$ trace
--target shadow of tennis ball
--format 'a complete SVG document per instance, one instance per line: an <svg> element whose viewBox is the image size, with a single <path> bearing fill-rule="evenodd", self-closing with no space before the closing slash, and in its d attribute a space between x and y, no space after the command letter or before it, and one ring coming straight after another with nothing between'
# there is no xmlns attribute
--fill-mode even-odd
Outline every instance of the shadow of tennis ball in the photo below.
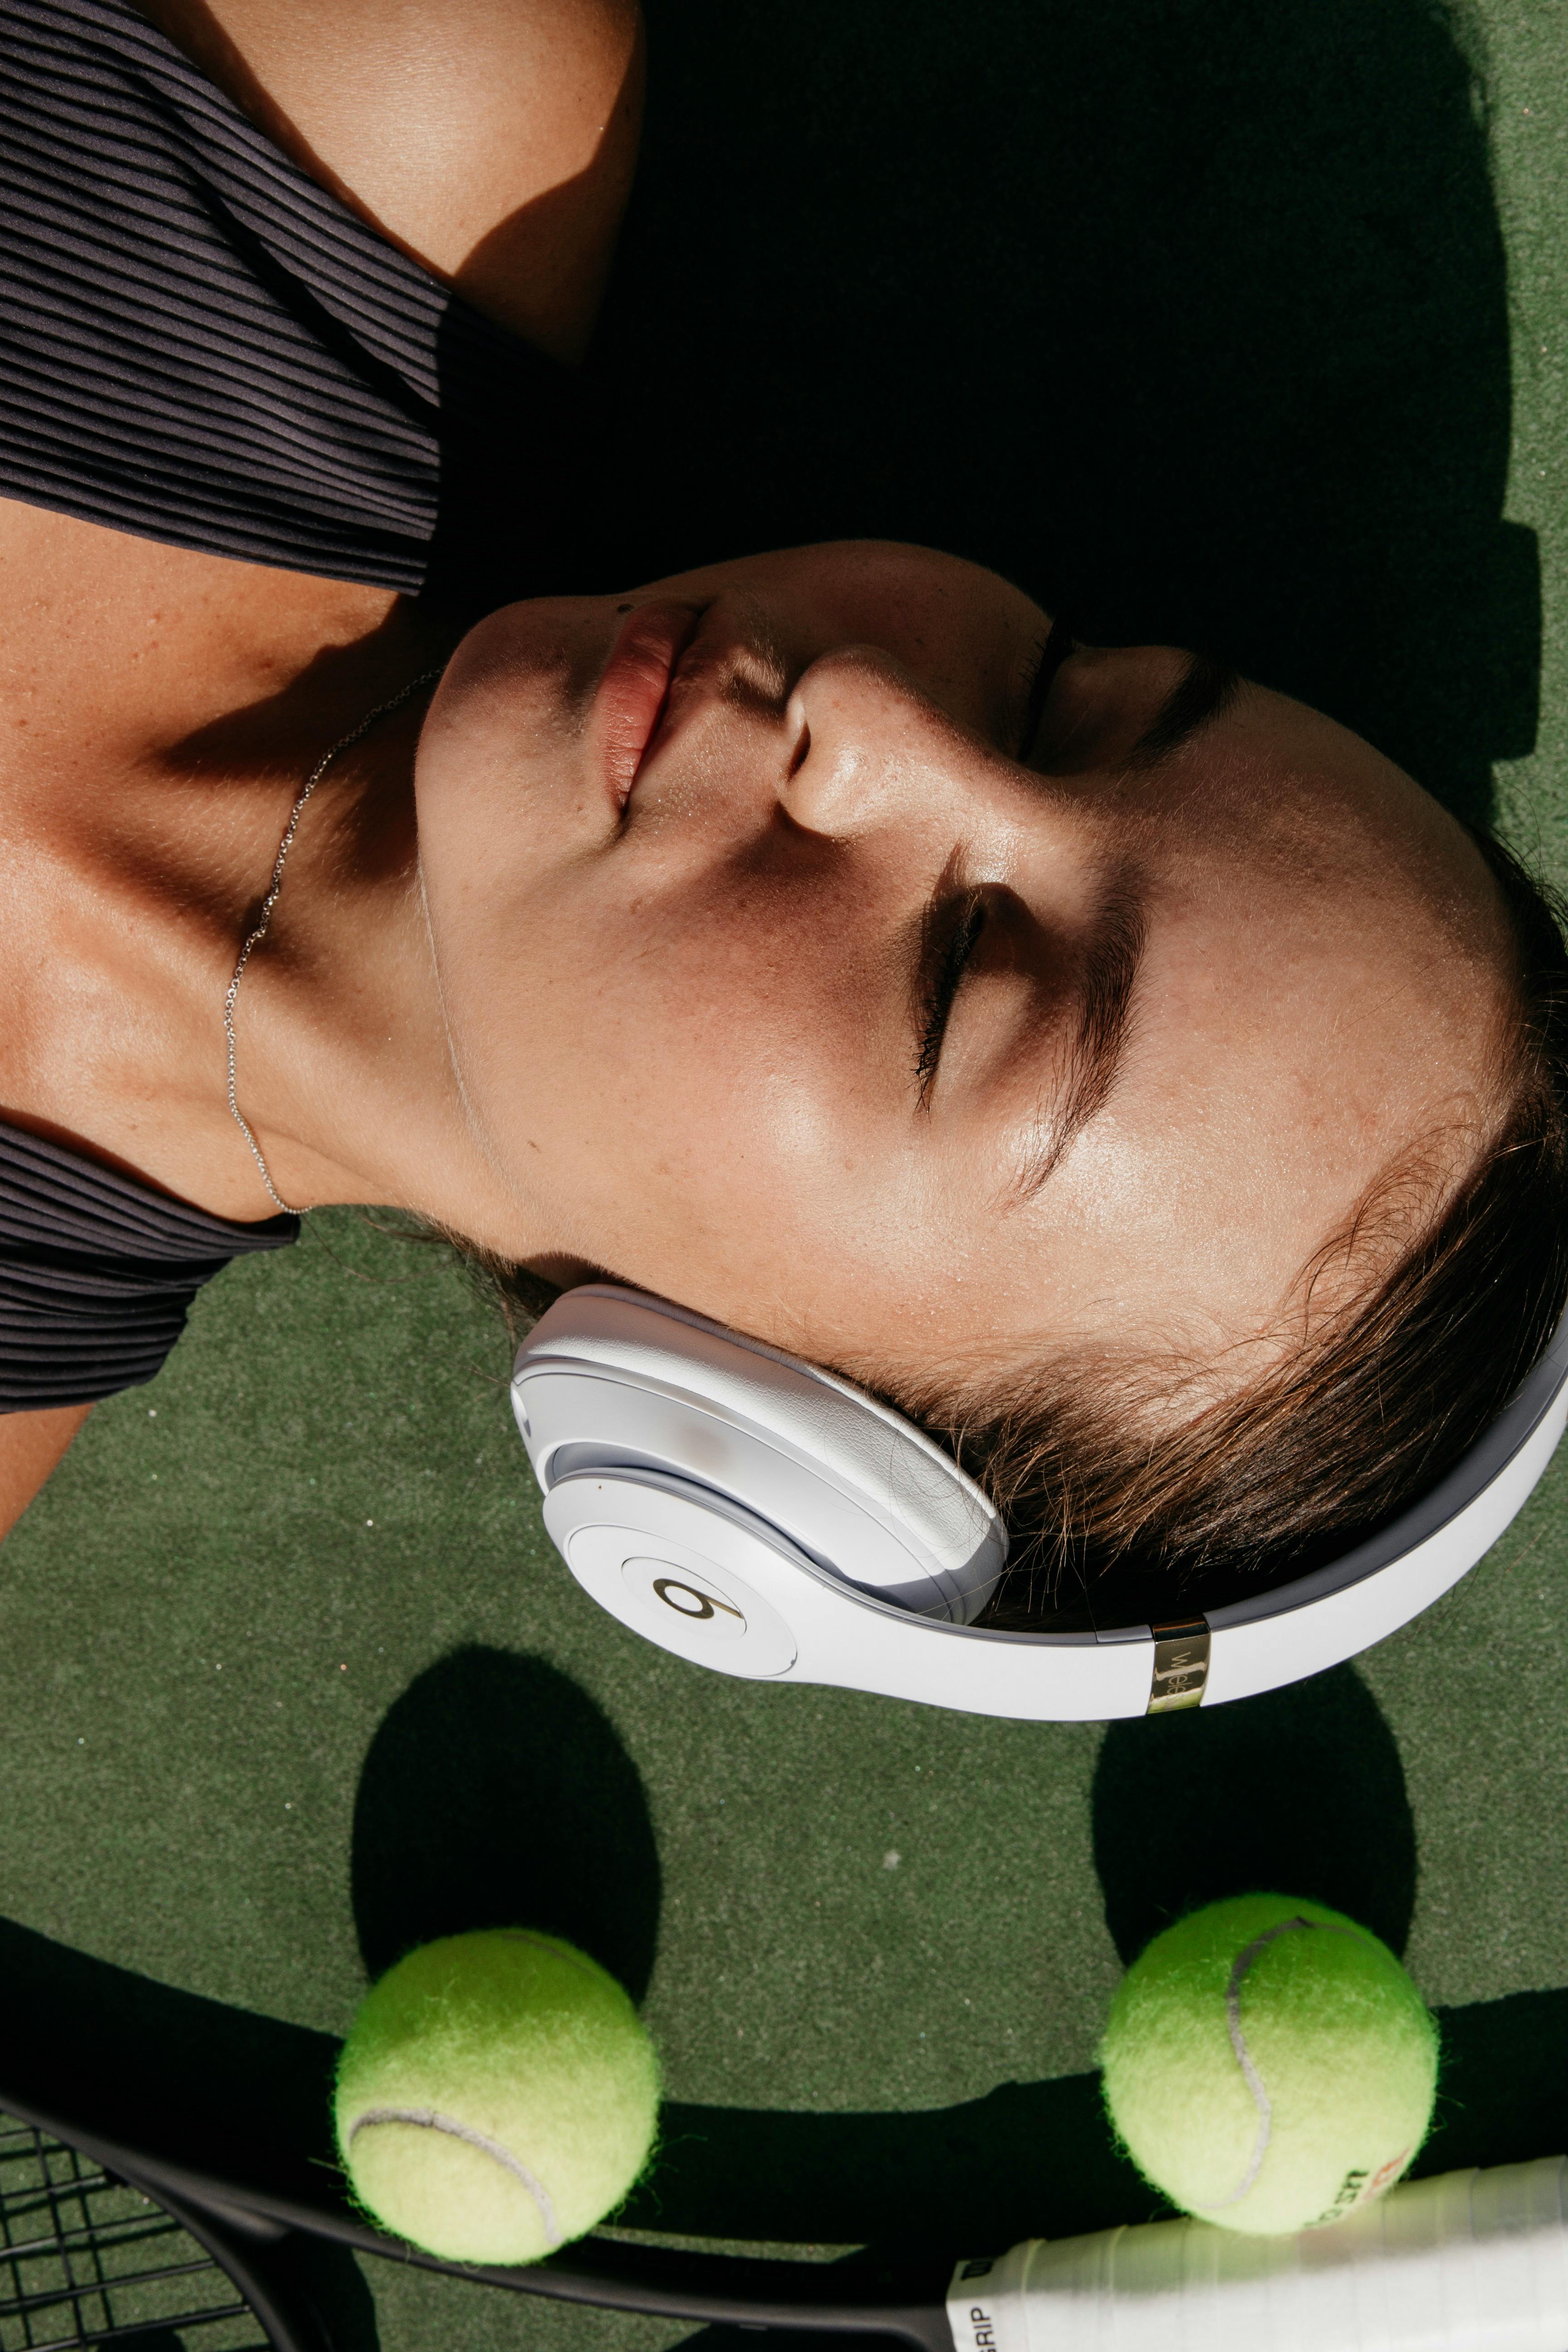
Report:
<svg viewBox="0 0 1568 2352"><path fill-rule="evenodd" d="M1363 1923L1398 1953L1405 1947L1414 1907L1416 1864L1415 1834L1397 1747L1373 1697L1349 1665L1283 1690L1215 1707L1114 1724L1100 1749L1091 1796L1094 1848L1109 1931L1123 1960L1129 1963L1154 1935L1187 1911L1229 1895L1262 1889L1316 1899Z"/></svg>
<svg viewBox="0 0 1568 2352"><path fill-rule="evenodd" d="M606 1716L571 1679L540 1659L473 1645L455 1652L421 1674L389 1708L367 1751L355 1802L352 1864L353 1904L362 1954L369 1974L376 1978L412 1947L469 1929L521 1925L563 1937L597 1959L640 2001L652 1972L660 1899L660 1872L646 1795L638 1774Z"/></svg>

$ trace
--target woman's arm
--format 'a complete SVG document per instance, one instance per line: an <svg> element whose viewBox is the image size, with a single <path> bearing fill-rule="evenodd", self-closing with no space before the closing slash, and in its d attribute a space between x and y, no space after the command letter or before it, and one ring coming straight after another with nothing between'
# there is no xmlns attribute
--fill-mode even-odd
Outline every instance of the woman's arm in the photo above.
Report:
<svg viewBox="0 0 1568 2352"><path fill-rule="evenodd" d="M4 1537L17 1521L65 1454L92 1408L85 1405L0 1416L0 1538Z"/></svg>
<svg viewBox="0 0 1568 2352"><path fill-rule="evenodd" d="M641 116L643 51L638 0L138 0L143 11L300 164L479 309L558 358L576 360L586 348L635 166Z"/></svg>

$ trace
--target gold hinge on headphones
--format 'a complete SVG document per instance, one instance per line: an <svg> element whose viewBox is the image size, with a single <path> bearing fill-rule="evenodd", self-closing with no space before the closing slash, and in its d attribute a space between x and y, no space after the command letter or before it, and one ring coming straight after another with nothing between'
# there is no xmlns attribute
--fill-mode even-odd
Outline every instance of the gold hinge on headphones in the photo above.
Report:
<svg viewBox="0 0 1568 2352"><path fill-rule="evenodd" d="M1205 1619L1152 1626L1154 1646L1150 1698L1146 1711L1149 1715L1196 1707L1203 1699L1210 1659L1211 1633Z"/></svg>

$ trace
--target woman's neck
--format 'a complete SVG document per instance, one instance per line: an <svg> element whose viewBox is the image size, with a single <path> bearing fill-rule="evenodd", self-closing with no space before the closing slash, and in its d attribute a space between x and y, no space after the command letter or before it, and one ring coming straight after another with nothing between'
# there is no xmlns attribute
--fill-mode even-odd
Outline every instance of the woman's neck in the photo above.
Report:
<svg viewBox="0 0 1568 2352"><path fill-rule="evenodd" d="M84 1147L225 1217L266 1217L273 1206L226 1101L222 1006L242 937L255 918L295 795L324 751L449 649L456 632L389 594L195 556L16 506L0 505L0 710L10 715L0 746L0 1099L9 1115ZM289 1202L374 1201L414 1209L504 1254L529 1254L527 1220L474 1143L451 1069L419 898L412 779L423 696L384 719L332 765L303 812L267 938L249 961L236 1008L237 1095L279 1193Z"/></svg>

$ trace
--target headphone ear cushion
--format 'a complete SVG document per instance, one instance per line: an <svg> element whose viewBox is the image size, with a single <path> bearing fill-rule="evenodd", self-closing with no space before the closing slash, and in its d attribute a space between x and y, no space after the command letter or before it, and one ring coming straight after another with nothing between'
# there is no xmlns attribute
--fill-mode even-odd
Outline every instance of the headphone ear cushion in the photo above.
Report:
<svg viewBox="0 0 1568 2352"><path fill-rule="evenodd" d="M565 1294L537 1325L517 1357L512 1393L520 1424L544 1491L583 1470L620 1466L662 1472L724 1496L815 1564L879 1597L952 1622L971 1622L988 1600L1006 1559L1006 1531L984 1495L933 1443L903 1418L837 1377L666 1302L615 1286L595 1284Z"/></svg>

